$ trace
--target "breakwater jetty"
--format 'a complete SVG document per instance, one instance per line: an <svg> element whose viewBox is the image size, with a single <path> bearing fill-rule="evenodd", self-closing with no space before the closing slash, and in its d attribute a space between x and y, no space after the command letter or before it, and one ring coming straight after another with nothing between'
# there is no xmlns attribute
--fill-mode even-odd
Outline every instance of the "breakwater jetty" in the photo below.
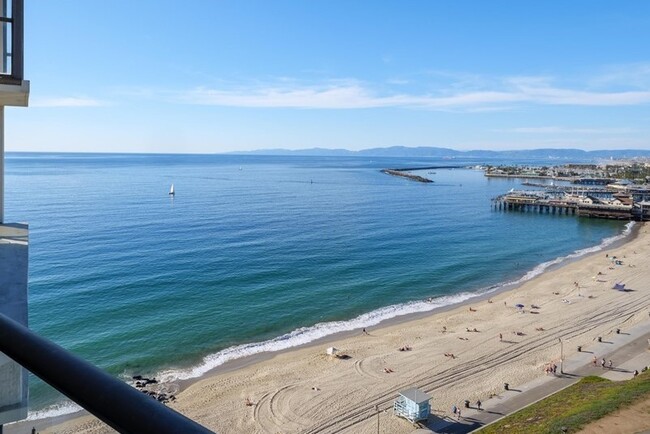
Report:
<svg viewBox="0 0 650 434"><path fill-rule="evenodd" d="M382 169L381 172L389 175L394 176L406 178L415 181L425 183L431 183L435 181L418 175L415 175L406 171L398 169Z"/></svg>
<svg viewBox="0 0 650 434"><path fill-rule="evenodd" d="M382 169L381 172L392 176L396 176L406 178L414 181L426 183L430 183L435 182L428 178L410 173L408 172L425 170L448 169L457 169L462 168L465 166L451 165L446 165L444 166L436 166L416 167L398 168L386 169Z"/></svg>

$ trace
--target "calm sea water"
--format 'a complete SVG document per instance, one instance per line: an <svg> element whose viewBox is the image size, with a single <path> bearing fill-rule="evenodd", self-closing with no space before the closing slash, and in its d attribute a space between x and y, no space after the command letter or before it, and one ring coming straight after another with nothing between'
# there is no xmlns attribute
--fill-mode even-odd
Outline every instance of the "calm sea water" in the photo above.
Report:
<svg viewBox="0 0 650 434"><path fill-rule="evenodd" d="M492 211L489 199L519 185L518 180L486 179L479 170L438 169L421 172L436 182L427 185L381 174L379 168L421 165L448 165L450 161L310 157L48 154L9 154L6 163L6 220L30 223L30 326L35 331L116 375L153 374L170 378L192 378L229 359L261 351L291 347L337 331L374 325L380 320L462 300L479 291L537 273L541 264L595 245L624 231L623 223L559 216ZM59 402L60 396L36 379L31 382L32 406L35 411ZM177 193L173 200L167 194L173 182ZM478 161L452 161L456 164L473 164ZM435 296L435 304L421 302Z"/></svg>

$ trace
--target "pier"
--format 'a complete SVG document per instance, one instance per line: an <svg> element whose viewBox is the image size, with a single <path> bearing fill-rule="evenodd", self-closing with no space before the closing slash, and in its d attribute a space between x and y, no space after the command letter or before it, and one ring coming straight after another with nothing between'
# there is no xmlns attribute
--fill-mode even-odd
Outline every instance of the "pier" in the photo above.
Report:
<svg viewBox="0 0 650 434"><path fill-rule="evenodd" d="M643 201L637 202L630 195L614 195L612 199L603 199L588 195L579 196L567 194L552 195L541 191L511 191L492 199L492 205L495 210L529 212L564 215L576 215L582 217L624 220L650 221L650 202Z"/></svg>
<svg viewBox="0 0 650 434"><path fill-rule="evenodd" d="M493 207L497 210L512 211L533 212L553 214L577 215L578 210L577 204L559 199L551 198L533 193L521 192L511 192L493 199Z"/></svg>

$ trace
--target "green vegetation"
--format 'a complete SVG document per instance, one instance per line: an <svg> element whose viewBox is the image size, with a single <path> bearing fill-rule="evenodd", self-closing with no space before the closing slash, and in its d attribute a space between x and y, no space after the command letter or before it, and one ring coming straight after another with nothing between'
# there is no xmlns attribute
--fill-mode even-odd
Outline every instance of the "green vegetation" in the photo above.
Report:
<svg viewBox="0 0 650 434"><path fill-rule="evenodd" d="M586 377L576 384L496 422L477 432L482 434L499 433L519 434L577 432L585 425L619 409L627 406L643 398L650 396L650 370L633 379L621 382L614 382L598 377Z"/></svg>

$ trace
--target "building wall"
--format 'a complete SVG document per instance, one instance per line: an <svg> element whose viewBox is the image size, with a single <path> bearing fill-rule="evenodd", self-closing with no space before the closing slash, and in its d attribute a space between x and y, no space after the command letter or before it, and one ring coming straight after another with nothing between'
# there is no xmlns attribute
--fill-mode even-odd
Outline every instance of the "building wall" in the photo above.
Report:
<svg viewBox="0 0 650 434"><path fill-rule="evenodd" d="M0 312L26 326L27 324L28 235L28 226L23 224L5 224L0 226ZM6 356L0 352L0 425L26 418L28 399L27 374L26 370Z"/></svg>

